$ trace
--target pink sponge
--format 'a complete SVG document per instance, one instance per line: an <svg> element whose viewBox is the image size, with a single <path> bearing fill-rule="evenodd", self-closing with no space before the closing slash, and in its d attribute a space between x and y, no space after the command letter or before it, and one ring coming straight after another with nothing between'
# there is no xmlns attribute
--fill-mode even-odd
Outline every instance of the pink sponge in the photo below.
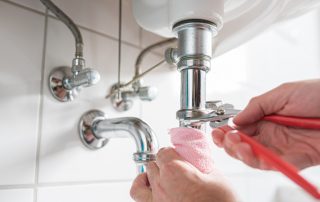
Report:
<svg viewBox="0 0 320 202"><path fill-rule="evenodd" d="M199 130L191 128L186 128L180 127L182 128L174 128L169 131L169 133L171 136L171 141L174 146L176 151L185 159L194 166L204 173L210 173L213 169L213 161L211 157L212 151L208 140L203 132Z"/></svg>

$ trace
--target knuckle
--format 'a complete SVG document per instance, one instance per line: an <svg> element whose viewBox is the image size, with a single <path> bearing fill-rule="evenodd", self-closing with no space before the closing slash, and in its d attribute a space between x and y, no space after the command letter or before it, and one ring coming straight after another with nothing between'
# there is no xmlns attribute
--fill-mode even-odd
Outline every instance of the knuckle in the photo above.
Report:
<svg viewBox="0 0 320 202"><path fill-rule="evenodd" d="M160 158L164 158L171 155L174 151L174 149L169 147L168 148L164 148L160 149L158 153L157 152L157 157Z"/></svg>
<svg viewBox="0 0 320 202"><path fill-rule="evenodd" d="M277 88L276 86L275 90L284 90L288 88L289 84L288 83L284 83L282 84L280 84Z"/></svg>
<svg viewBox="0 0 320 202"><path fill-rule="evenodd" d="M284 88L288 86L288 83L283 83L279 85L278 88Z"/></svg>
<svg viewBox="0 0 320 202"><path fill-rule="evenodd" d="M259 102L259 98L261 97L257 96L254 96L256 97L251 98L249 102L249 104L255 104Z"/></svg>
<svg viewBox="0 0 320 202"><path fill-rule="evenodd" d="M296 84L293 82L287 82L285 83L284 83L278 86L278 89L284 89L285 90L290 88L294 85Z"/></svg>

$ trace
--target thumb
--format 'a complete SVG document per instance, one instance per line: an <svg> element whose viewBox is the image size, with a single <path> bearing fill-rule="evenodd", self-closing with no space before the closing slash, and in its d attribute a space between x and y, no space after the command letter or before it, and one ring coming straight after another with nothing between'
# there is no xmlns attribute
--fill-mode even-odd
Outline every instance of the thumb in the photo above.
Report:
<svg viewBox="0 0 320 202"><path fill-rule="evenodd" d="M266 93L256 97L252 98L249 103L244 110L240 112L237 116L234 117L233 121L236 125L241 126L252 124L262 119L264 116L276 113L283 109L283 108L286 104L288 100L290 93L288 93L289 89L287 84L284 84Z"/></svg>
<svg viewBox="0 0 320 202"><path fill-rule="evenodd" d="M148 185L149 184L146 172L141 174L136 177L136 178L133 182L130 192L130 196L137 202L151 202L152 197L152 193L151 190Z"/></svg>

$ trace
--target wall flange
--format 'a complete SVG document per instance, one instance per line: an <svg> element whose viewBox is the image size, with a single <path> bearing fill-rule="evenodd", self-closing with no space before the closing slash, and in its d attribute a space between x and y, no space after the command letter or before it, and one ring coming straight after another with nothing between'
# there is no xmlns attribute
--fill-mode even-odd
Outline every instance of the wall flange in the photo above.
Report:
<svg viewBox="0 0 320 202"><path fill-rule="evenodd" d="M78 96L80 89L81 88L78 88L68 89L64 87L64 82L65 78L72 77L73 73L71 72L71 68L66 66L60 66L62 67L57 67L52 70L49 77L49 89L54 98L62 102L68 102L73 100Z"/></svg>
<svg viewBox="0 0 320 202"><path fill-rule="evenodd" d="M80 138L84 145L88 148L92 150L97 150L102 148L108 143L109 139L107 138L99 138L94 135L94 122L99 120L103 120L107 119L107 118L104 112L97 110L91 110L82 115L80 119L79 124L79 132Z"/></svg>

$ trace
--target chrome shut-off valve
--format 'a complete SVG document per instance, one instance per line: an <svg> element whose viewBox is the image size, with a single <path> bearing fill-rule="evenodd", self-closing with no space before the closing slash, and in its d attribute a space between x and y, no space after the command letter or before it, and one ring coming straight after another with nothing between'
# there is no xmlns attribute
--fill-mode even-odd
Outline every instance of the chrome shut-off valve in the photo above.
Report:
<svg viewBox="0 0 320 202"><path fill-rule="evenodd" d="M75 40L75 56L72 62L72 68L64 66L57 67L52 70L49 76L49 88L54 98L62 102L72 101L78 94L82 87L88 87L96 83L100 80L100 76L98 72L85 66L85 60L83 56L83 39L80 31L76 24L72 20L69 16L68 16L50 0L41 0L44 6L49 10L62 22L67 26L73 35Z"/></svg>
<svg viewBox="0 0 320 202"><path fill-rule="evenodd" d="M111 89L110 92L110 98L113 106L117 111L121 112L129 110L133 105L133 99L138 98L142 101L151 101L155 99L158 93L158 91L156 87L150 86L143 86L142 84L142 80L138 81L140 82L135 83L131 86L123 89L120 83L120 88L118 87L119 85L118 84L114 84Z"/></svg>
<svg viewBox="0 0 320 202"><path fill-rule="evenodd" d="M90 68L85 68L85 60L82 58L74 58L71 68L66 66L58 67L52 70L49 77L49 88L53 96L58 100L62 102L72 101L79 93L80 89L84 87L88 87L93 85L97 83L100 79L100 75L97 71Z"/></svg>

